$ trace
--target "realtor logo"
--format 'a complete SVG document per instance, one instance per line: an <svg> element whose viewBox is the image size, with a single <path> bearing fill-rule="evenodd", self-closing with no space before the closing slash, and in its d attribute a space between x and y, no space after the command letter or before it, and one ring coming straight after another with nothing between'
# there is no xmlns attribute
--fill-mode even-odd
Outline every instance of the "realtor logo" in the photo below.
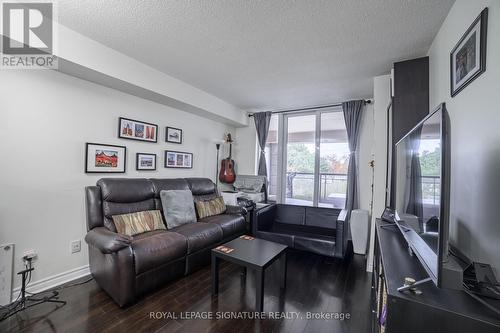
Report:
<svg viewBox="0 0 500 333"><path fill-rule="evenodd" d="M2 44L1 48L2 52L1 66L3 69L20 68L52 69L57 68L57 58L53 55L54 47L54 30L53 26L54 10L54 4L50 2L2 2Z"/></svg>

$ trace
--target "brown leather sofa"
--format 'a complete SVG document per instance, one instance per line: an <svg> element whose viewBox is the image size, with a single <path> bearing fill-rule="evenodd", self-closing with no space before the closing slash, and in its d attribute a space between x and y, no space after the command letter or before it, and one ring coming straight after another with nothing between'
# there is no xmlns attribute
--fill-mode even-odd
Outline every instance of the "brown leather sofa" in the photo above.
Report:
<svg viewBox="0 0 500 333"><path fill-rule="evenodd" d="M225 214L200 219L195 223L185 224L169 230L160 230L148 232L131 237L118 234L112 221L113 215L149 210L163 210L160 198L160 190L191 190L195 199L209 199L218 195L215 185L211 180L203 178L169 179L143 179L103 178L98 181L96 186L86 187L87 234L85 239L89 247L89 259L90 271L100 287L106 291L119 306L124 306L135 302L141 295L158 288L170 281L188 274L210 263L210 250L217 245L228 241L244 233L246 229L246 223L243 216L246 210L235 206L229 206Z"/></svg>
<svg viewBox="0 0 500 333"><path fill-rule="evenodd" d="M257 211L254 219L253 228L253 233L256 237L284 244L292 248L332 257L344 258L347 252L348 236L348 226L347 211L332 208L309 207L284 204L273 204Z"/></svg>

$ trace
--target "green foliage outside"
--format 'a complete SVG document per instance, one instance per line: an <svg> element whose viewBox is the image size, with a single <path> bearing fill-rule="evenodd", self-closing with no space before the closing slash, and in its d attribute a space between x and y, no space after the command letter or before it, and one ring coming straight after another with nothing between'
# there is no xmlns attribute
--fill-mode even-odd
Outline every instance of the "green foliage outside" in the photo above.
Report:
<svg viewBox="0 0 500 333"><path fill-rule="evenodd" d="M425 151L421 153L419 158L421 167L421 173L424 177L422 180L422 193L423 199L436 205L439 201L440 185L440 179L431 178L428 176L439 176L441 169L440 161L441 157L441 151L438 146L433 152ZM425 178L426 176L430 178Z"/></svg>
<svg viewBox="0 0 500 333"><path fill-rule="evenodd" d="M420 155L421 172L423 176L439 176L441 168L440 162L441 156L441 151L438 146L433 152L425 151Z"/></svg>
<svg viewBox="0 0 500 333"><path fill-rule="evenodd" d="M305 144L289 144L287 147L287 172L312 173L314 172L315 158L314 153L309 150ZM335 155L328 156L321 156L320 161L320 173L326 173L347 174L348 161L347 158L339 157Z"/></svg>
<svg viewBox="0 0 500 333"><path fill-rule="evenodd" d="M287 172L308 173L312 175L299 175L294 178L293 183L293 197L297 199L312 200L314 184L314 175L313 177L315 160L314 152L310 151L305 144L289 144L287 148ZM423 176L440 176L440 165L441 151L439 147L432 151L424 151L420 156L421 171ZM339 157L334 155L320 157L320 173L324 173L347 174L348 160L344 157ZM321 196L327 197L330 193L345 193L346 189L346 179L328 178L328 181L320 183L320 190ZM429 179L423 179L423 195L425 199L429 199L440 200L435 194L439 193L439 180Z"/></svg>
<svg viewBox="0 0 500 333"><path fill-rule="evenodd" d="M305 144L289 144L287 147L287 170L290 174L291 172L304 173L309 173L309 175L296 175L293 181L293 198L305 200L312 200L314 185L314 171L315 159L314 152L310 151ZM344 157L339 157L335 155L321 156L320 161L320 174L339 174L343 175L347 174L348 159ZM327 176L321 175L320 196L327 198L329 194L336 193L346 194L346 178L341 176Z"/></svg>

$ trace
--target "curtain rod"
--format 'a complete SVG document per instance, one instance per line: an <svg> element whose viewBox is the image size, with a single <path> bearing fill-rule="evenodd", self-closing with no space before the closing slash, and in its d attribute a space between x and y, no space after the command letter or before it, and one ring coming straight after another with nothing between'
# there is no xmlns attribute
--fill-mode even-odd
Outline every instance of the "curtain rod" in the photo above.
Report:
<svg viewBox="0 0 500 333"><path fill-rule="evenodd" d="M334 104L326 105L311 107L300 108L296 109L284 110L275 111L271 110L267 111L261 111L264 112L272 112L273 114L277 114L293 112L306 111L319 109L335 107L342 106L342 103L338 103ZM369 99L365 100L364 99L364 104L371 104L372 101ZM253 117L254 113L250 113L247 117Z"/></svg>

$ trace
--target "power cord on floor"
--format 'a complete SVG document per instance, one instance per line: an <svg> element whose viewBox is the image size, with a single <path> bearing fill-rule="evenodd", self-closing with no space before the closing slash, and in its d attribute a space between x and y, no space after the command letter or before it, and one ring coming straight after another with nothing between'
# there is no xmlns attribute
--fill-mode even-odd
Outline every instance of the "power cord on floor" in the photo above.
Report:
<svg viewBox="0 0 500 333"><path fill-rule="evenodd" d="M15 300L6 306L1 306L1 310L7 310L3 313L0 313L0 321L2 321L7 318L11 316L13 314L19 311L19 309L17 309L21 303L22 290L20 290L18 295ZM26 284L26 288L28 285L31 281L32 273L31 275L32 262L32 258L26 258L24 261L25 270L30 270L29 273L28 280Z"/></svg>
<svg viewBox="0 0 500 333"><path fill-rule="evenodd" d="M22 291L20 291L16 299L8 305L4 306L0 306L0 321L4 320L16 313L20 311L24 310L24 306L23 299L21 299ZM74 287L82 285L88 283L94 279L91 277L83 281L78 282L70 284L66 284L35 293L25 291L25 293L29 294L29 297L34 297L51 293L55 295L60 291L65 289ZM25 269L30 270L28 274L28 280L26 286L26 288L31 281L32 277L31 271L32 267L32 258L26 260ZM48 296L43 297L48 299ZM20 304L23 307L19 308Z"/></svg>
<svg viewBox="0 0 500 333"><path fill-rule="evenodd" d="M72 284L65 284L55 287L45 290L41 291L37 293L29 293L33 296L38 296L42 295L46 293L54 292L55 291L60 291L69 288L82 285L87 283L93 280L93 277L89 277L89 278L83 281L74 283Z"/></svg>

